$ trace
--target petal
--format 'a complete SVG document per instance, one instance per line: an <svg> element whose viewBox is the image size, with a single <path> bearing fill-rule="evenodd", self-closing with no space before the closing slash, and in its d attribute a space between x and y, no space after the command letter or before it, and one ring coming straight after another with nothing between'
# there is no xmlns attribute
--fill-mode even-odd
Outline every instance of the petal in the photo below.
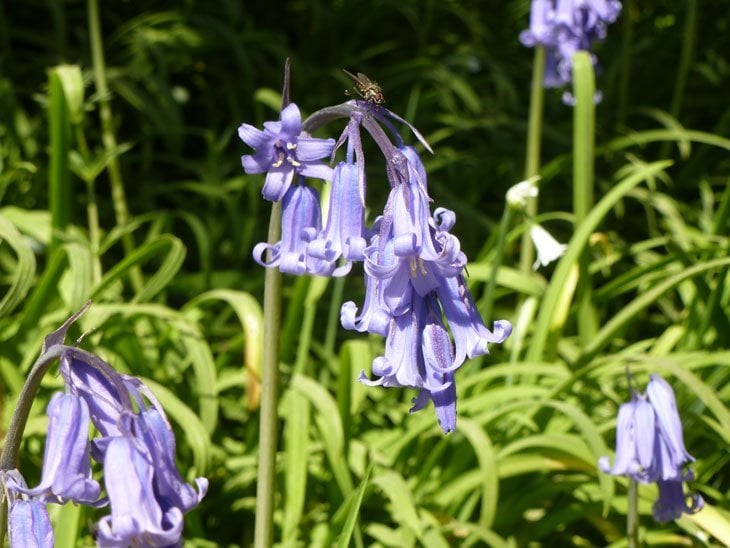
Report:
<svg viewBox="0 0 730 548"><path fill-rule="evenodd" d="M16 499L11 503L8 518L9 539L11 547L44 548L54 548L54 538L53 531L45 504L39 499L24 500Z"/></svg>
<svg viewBox="0 0 730 548"><path fill-rule="evenodd" d="M311 162L325 158L329 158L332 154L335 144L335 139L325 139L306 137L299 137L297 141L296 154L298 160L303 163Z"/></svg>
<svg viewBox="0 0 730 548"><path fill-rule="evenodd" d="M331 167L319 162L315 162L311 163L303 163L299 170L302 176L329 181L333 179L333 171Z"/></svg>
<svg viewBox="0 0 730 548"><path fill-rule="evenodd" d="M272 168L268 170L262 192L263 197L268 200L273 202L280 201L289 189L294 177L294 169L288 164L284 164L278 168Z"/></svg>
<svg viewBox="0 0 730 548"><path fill-rule="evenodd" d="M260 157L249 155L245 155L241 157L242 163L245 173L250 174L254 174L263 173L267 171L270 167L270 161L262 162Z"/></svg>
<svg viewBox="0 0 730 548"><path fill-rule="evenodd" d="M657 440L656 424L654 411L651 405L643 399L637 399L635 407L635 434L634 432L636 451L636 456L641 467L645 470L650 468L654 459L654 454Z"/></svg>
<svg viewBox="0 0 730 548"><path fill-rule="evenodd" d="M99 546L110 545L114 546L121 542L150 546L165 546L180 542L183 524L181 511L175 507L164 513L153 487L154 468L151 457L140 452L135 443L123 437L117 437L109 442L104 463L104 472L105 482L111 505L111 515L100 521L98 538Z"/></svg>
<svg viewBox="0 0 730 548"><path fill-rule="evenodd" d="M666 481L658 480L657 484L659 491L659 496L653 506L653 515L655 520L659 522L667 522L680 518L682 513L693 514L699 511L704 505L704 501L700 494L694 493L689 496L690 504L687 503L687 496L683 493L682 481Z"/></svg>
<svg viewBox="0 0 730 548"><path fill-rule="evenodd" d="M243 123L238 129L238 135L241 140L252 148L257 149L267 144L270 138L265 132L248 124Z"/></svg>
<svg viewBox="0 0 730 548"><path fill-rule="evenodd" d="M33 496L42 496L43 500L62 504L67 500L92 505L99 499L100 486L92 477L90 462L89 425L89 411L86 403L82 398L70 394L56 393L49 403L47 411L49 418L48 432L45 447L41 482L38 487L23 492Z"/></svg>
<svg viewBox="0 0 730 548"><path fill-rule="evenodd" d="M673 467L680 468L687 462L695 460L687 451L683 441L683 435L681 421L677 408L675 396L671 386L660 376L652 373L647 389L647 395L657 417L657 422L661 436L666 444Z"/></svg>
<svg viewBox="0 0 730 548"><path fill-rule="evenodd" d="M302 127L300 111L295 103L291 103L282 110L280 115L281 123L281 132L287 141L292 142L300 135Z"/></svg>
<svg viewBox="0 0 730 548"><path fill-rule="evenodd" d="M184 513L197 506L206 493L208 481L204 478L198 478L197 482L200 491L196 493L192 486L183 481L175 462L175 441L172 429L160 412L151 407L138 415L139 432L150 455L154 468L154 489L157 498L164 512L173 507L180 509Z"/></svg>

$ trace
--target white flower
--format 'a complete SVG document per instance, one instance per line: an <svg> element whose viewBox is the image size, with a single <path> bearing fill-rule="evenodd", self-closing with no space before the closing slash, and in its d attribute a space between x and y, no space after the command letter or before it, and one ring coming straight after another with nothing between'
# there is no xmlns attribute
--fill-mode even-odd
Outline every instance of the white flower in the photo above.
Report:
<svg viewBox="0 0 730 548"><path fill-rule="evenodd" d="M551 262L561 257L567 248L567 244L561 244L539 225L535 224L530 228L530 236L534 244L537 251L537 259L533 265L535 271L540 266L546 266Z"/></svg>
<svg viewBox="0 0 730 548"><path fill-rule="evenodd" d="M510 188L506 194L506 199L508 206L517 209L526 209L528 198L533 198L538 196L539 191L536 184L539 179L539 176L535 176L520 182Z"/></svg>

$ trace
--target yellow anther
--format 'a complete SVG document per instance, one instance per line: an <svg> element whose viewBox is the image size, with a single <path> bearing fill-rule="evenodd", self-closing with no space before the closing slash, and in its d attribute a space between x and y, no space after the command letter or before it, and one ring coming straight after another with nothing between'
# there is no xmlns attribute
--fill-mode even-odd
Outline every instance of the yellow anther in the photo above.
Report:
<svg viewBox="0 0 730 548"><path fill-rule="evenodd" d="M418 271L418 266L416 260L416 258L412 257L409 260L410 271L411 277L415 277Z"/></svg>
<svg viewBox="0 0 730 548"><path fill-rule="evenodd" d="M296 149L297 145L297 143L292 143L288 142L286 145L286 147L289 151L290 150Z"/></svg>

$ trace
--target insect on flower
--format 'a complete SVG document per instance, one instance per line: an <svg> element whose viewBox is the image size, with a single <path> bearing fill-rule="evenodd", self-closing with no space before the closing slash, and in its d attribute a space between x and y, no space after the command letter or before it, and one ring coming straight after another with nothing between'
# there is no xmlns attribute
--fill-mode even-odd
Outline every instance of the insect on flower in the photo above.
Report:
<svg viewBox="0 0 730 548"><path fill-rule="evenodd" d="M356 76L345 69L342 70L355 82L355 90L359 96L369 103L379 105L385 102L384 96L381 88L378 83L373 81L366 75L360 72L358 72ZM350 94L346 91L348 95Z"/></svg>

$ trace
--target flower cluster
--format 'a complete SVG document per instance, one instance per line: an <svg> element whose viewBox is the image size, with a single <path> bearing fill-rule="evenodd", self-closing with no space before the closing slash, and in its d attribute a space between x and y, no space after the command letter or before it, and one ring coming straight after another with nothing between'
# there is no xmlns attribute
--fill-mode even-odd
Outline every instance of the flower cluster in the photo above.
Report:
<svg viewBox="0 0 730 548"><path fill-rule="evenodd" d="M621 3L617 0L532 0L529 29L520 33L520 42L528 47L542 46L546 48L546 60L544 86L548 88L559 88L571 82L573 54L581 50L589 51L593 43L605 38L608 26L618 18L621 10ZM564 102L570 104L573 99L567 92L563 97ZM595 56L591 55L592 61L596 64Z"/></svg>
<svg viewBox="0 0 730 548"><path fill-rule="evenodd" d="M291 103L282 110L279 122L265 122L263 132L244 123L238 132L242 140L256 151L241 158L246 173L267 173L263 193L266 199L282 202L281 241L274 244L259 243L252 253L259 264L297 275L341 276L349 273L354 262L364 262L366 297L361 312L351 300L341 306L341 324L348 329L385 336L385 354L373 360L374 381L361 372L360 381L369 385L409 387L420 390L411 411L417 411L433 400L440 426L446 434L456 428L456 394L453 372L468 358L488 353L487 343L504 341L512 330L508 321L495 322L493 331L487 329L466 286L464 275L466 260L458 239L450 233L455 221L454 212L440 207L431 212L426 170L415 148L405 145L392 122L404 123L430 152L430 147L414 127L385 107L367 100L354 100L316 112L302 125L298 108ZM366 187L364 156L360 133L362 127L370 134L384 156L390 193L383 211L370 228L365 225ZM349 120L338 141L311 138L302 129L340 117ZM327 219L323 226L318 192L304 180L308 176L332 181ZM329 172L319 161L347 143L345 159Z"/></svg>
<svg viewBox="0 0 730 548"><path fill-rule="evenodd" d="M181 543L184 513L197 506L207 491L208 481L204 477L196 480L197 490L183 480L175 464L175 438L162 407L148 388L137 378L117 373L112 367L95 355L74 347L62 345L51 349L61 354L60 372L65 384L65 393L55 393L47 407L49 422L40 484L29 489L18 470L4 471L2 480L11 499L9 519L12 546L53 546L52 534L44 503L64 504L69 501L95 507L110 505L112 513L100 519L95 535L99 545L111 547L142 546L169 546ZM102 464L105 496L99 483L92 475L92 460ZM97 436L89 440L89 425L94 425Z"/></svg>
<svg viewBox="0 0 730 548"><path fill-rule="evenodd" d="M610 465L608 457L602 457L599 461L599 468L606 473L625 476L642 483L656 482L659 490L659 497L653 507L653 514L656 521L665 522L679 518L682 513L694 513L700 510L704 503L702 497L695 493L688 497L684 495L682 483L693 479L693 470L684 468L686 464L695 460L687 451L684 445L682 427L673 391L670 385L658 374L651 374L645 395L632 391L631 401L620 406L617 420L616 439L616 456L614 464Z"/></svg>

